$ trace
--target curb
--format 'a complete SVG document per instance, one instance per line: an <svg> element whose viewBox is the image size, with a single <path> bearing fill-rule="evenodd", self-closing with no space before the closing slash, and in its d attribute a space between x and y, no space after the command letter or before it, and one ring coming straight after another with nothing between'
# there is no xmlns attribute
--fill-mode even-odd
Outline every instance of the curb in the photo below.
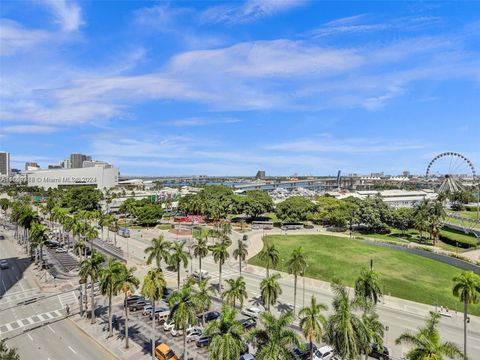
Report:
<svg viewBox="0 0 480 360"><path fill-rule="evenodd" d="M114 358L119 360L123 359L122 358L111 352L110 349L101 342L95 337L93 336L85 330L79 325L78 325L76 321L72 320L71 318L67 318L71 323L75 325L75 327L79 329L80 331L91 339L98 345L101 347L107 352Z"/></svg>

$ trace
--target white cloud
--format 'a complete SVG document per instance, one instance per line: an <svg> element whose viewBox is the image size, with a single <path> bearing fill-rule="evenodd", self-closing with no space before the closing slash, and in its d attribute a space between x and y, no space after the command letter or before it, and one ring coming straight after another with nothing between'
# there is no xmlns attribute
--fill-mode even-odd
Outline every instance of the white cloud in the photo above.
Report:
<svg viewBox="0 0 480 360"><path fill-rule="evenodd" d="M240 5L232 5L232 4L213 6L202 13L201 17L203 21L217 23L245 23L254 21L266 17L278 14L299 6L303 5L306 1L298 0L248 0Z"/></svg>
<svg viewBox="0 0 480 360"><path fill-rule="evenodd" d="M308 32L307 34L314 37L321 37L346 34L359 34L368 32L385 31L395 31L410 32L426 26L436 25L441 23L441 19L433 16L409 16L392 19L381 22L368 22L369 18L369 14L360 14L358 15L337 19L326 23L319 28Z"/></svg>
<svg viewBox="0 0 480 360"><path fill-rule="evenodd" d="M4 56L16 54L16 53L29 51L33 47L38 45L46 41L51 37L49 32L41 30L35 30L27 29L15 21L6 19L0 19L0 55Z"/></svg>
<svg viewBox="0 0 480 360"><path fill-rule="evenodd" d="M11 126L4 126L0 128L7 133L14 133L25 134L32 133L45 134L54 132L60 130L56 127L51 126L33 125L15 125Z"/></svg>
<svg viewBox="0 0 480 360"><path fill-rule="evenodd" d="M46 5L50 8L55 18L55 21L61 26L62 30L66 32L70 32L78 30L83 23L82 18L82 13L81 9L79 5L73 1L61 0L43 0Z"/></svg>
<svg viewBox="0 0 480 360"><path fill-rule="evenodd" d="M411 150L416 150L424 148L427 145L408 141L384 140L360 138L334 139L329 136L319 136L314 138L300 139L276 144L266 145L264 149L289 152L312 153L337 153L360 154L395 152Z"/></svg>
<svg viewBox="0 0 480 360"><path fill-rule="evenodd" d="M220 118L214 119L216 118L187 118L185 119L179 119L167 122L165 124L170 124L181 127L186 126L203 126L223 124L228 124L237 123L241 121L239 119L229 118Z"/></svg>

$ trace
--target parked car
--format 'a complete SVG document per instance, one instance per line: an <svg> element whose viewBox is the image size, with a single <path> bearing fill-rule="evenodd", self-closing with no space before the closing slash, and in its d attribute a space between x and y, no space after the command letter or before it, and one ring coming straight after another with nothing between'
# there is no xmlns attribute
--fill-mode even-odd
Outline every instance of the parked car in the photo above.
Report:
<svg viewBox="0 0 480 360"><path fill-rule="evenodd" d="M155 349L155 357L159 360L179 360L179 359L173 351L167 344L163 343L160 343Z"/></svg>
<svg viewBox="0 0 480 360"><path fill-rule="evenodd" d="M126 305L129 306L136 303L137 302L145 299L139 295L131 295L129 298L128 297L124 303L124 308Z"/></svg>
<svg viewBox="0 0 480 360"><path fill-rule="evenodd" d="M369 355L370 357L381 360L386 360L390 359L389 352L388 348L384 346L383 347L380 351L378 344L374 343L371 348L373 348L372 349Z"/></svg>
<svg viewBox="0 0 480 360"><path fill-rule="evenodd" d="M303 349L296 347L295 346L292 350L293 353L297 359L307 360L309 358L310 352L310 343L306 343ZM313 350L314 354L317 349L316 345L314 343L313 346Z"/></svg>
<svg viewBox="0 0 480 360"><path fill-rule="evenodd" d="M242 355L239 359L240 360L254 360L254 355L250 354L246 354Z"/></svg>
<svg viewBox="0 0 480 360"><path fill-rule="evenodd" d="M6 259L2 259L1 261L0 259L0 269L8 269L9 267L8 261Z"/></svg>
<svg viewBox="0 0 480 360"><path fill-rule="evenodd" d="M262 309L255 307L250 307L242 309L241 313L249 317L258 318L263 311Z"/></svg>
<svg viewBox="0 0 480 360"><path fill-rule="evenodd" d="M167 312L167 317L169 314L169 309L164 307L156 307L155 310L155 318L158 319L160 314ZM150 308L149 319L152 320L152 312Z"/></svg>
<svg viewBox="0 0 480 360"><path fill-rule="evenodd" d="M245 319L240 320L240 322L245 329L248 329L256 326L257 324L255 318L250 317Z"/></svg>
<svg viewBox="0 0 480 360"><path fill-rule="evenodd" d="M248 239L248 235L244 234L246 235L243 235L242 239L243 241L247 241Z"/></svg>
<svg viewBox="0 0 480 360"><path fill-rule="evenodd" d="M202 348L200 347L204 347L208 346L211 340L211 337L209 336L201 336L196 342L196 346Z"/></svg>
<svg viewBox="0 0 480 360"><path fill-rule="evenodd" d="M151 304L150 300L140 300L136 302L129 305L129 310L133 312L134 312L138 310L143 310L145 306L151 305Z"/></svg>
<svg viewBox="0 0 480 360"><path fill-rule="evenodd" d="M168 321L167 320L164 324L163 328L165 332L169 332L170 331L174 328L175 324L176 323L172 320Z"/></svg>
<svg viewBox="0 0 480 360"><path fill-rule="evenodd" d="M188 329L187 330L186 341L188 342L197 340L202 336L203 330L201 327L192 327Z"/></svg>
<svg viewBox="0 0 480 360"><path fill-rule="evenodd" d="M332 360L334 356L334 351L332 347L327 345L319 348L314 352L313 360Z"/></svg>
<svg viewBox="0 0 480 360"><path fill-rule="evenodd" d="M210 322L210 321L218 319L220 316L221 315L220 312L216 311L212 311L205 313L205 322Z"/></svg>
<svg viewBox="0 0 480 360"><path fill-rule="evenodd" d="M203 270L201 270L201 273L199 270L195 270L192 274L193 277L197 279L210 279L211 277L207 271Z"/></svg>
<svg viewBox="0 0 480 360"><path fill-rule="evenodd" d="M173 293L173 289L169 288L164 288L163 291L162 298L163 300L167 300L169 296Z"/></svg>

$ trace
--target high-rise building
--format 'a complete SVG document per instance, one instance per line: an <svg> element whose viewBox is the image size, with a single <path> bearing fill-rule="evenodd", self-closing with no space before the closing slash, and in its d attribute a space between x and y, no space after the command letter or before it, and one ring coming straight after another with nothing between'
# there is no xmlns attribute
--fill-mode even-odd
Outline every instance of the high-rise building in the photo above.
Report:
<svg viewBox="0 0 480 360"><path fill-rule="evenodd" d="M266 179L266 175L264 170L259 170L256 175L255 178L259 180L264 180Z"/></svg>
<svg viewBox="0 0 480 360"><path fill-rule="evenodd" d="M95 167L99 166L105 168L112 168L113 166L109 163L104 161L94 160L85 160L82 167L84 168Z"/></svg>
<svg viewBox="0 0 480 360"><path fill-rule="evenodd" d="M60 162L61 167L67 169L71 168L71 162L70 158L68 158L64 159L64 160Z"/></svg>
<svg viewBox="0 0 480 360"><path fill-rule="evenodd" d="M93 160L92 159L91 156L88 156L83 154L77 153L75 153L70 155L70 168L82 168L83 166L83 162L88 160L89 161Z"/></svg>
<svg viewBox="0 0 480 360"><path fill-rule="evenodd" d="M10 153L8 152L0 151L0 175L7 176L11 175L10 174Z"/></svg>
<svg viewBox="0 0 480 360"><path fill-rule="evenodd" d="M40 167L38 163L36 162L26 162L25 165L25 170L36 170L40 169Z"/></svg>

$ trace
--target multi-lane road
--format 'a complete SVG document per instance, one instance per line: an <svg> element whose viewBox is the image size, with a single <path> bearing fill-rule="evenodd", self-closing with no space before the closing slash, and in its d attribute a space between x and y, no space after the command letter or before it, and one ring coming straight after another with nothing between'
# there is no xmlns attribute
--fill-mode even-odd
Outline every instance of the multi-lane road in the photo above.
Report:
<svg viewBox="0 0 480 360"><path fill-rule="evenodd" d="M9 268L0 270L0 339L6 339L8 346L17 348L22 360L40 360L87 359L102 360L114 358L90 338L77 328L75 324L69 319L65 318L65 306L68 304L73 307L77 301L77 296L74 292L60 293L42 293L40 289L28 268L32 265L26 256L20 254L11 236L11 232L0 229L0 234L5 236L5 240L0 240L0 258L8 260ZM20 305L26 301L35 297L37 301L28 305Z"/></svg>

